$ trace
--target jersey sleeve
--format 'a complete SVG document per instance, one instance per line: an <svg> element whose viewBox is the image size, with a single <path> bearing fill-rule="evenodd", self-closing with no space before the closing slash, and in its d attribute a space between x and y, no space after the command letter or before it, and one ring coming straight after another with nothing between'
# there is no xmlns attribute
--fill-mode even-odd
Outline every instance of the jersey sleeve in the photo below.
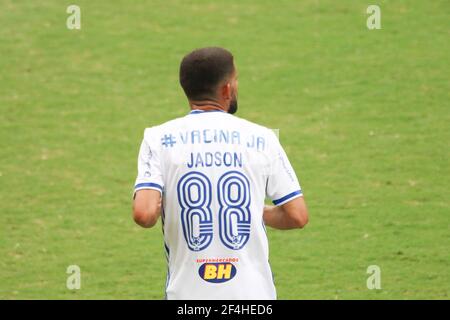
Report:
<svg viewBox="0 0 450 320"><path fill-rule="evenodd" d="M161 161L158 148L152 144L152 132L150 129L146 129L143 140L141 144L139 153L138 158L138 172L134 188L134 195L138 190L147 189L152 189L160 191L162 194L164 186L162 173L161 166Z"/></svg>
<svg viewBox="0 0 450 320"><path fill-rule="evenodd" d="M284 150L276 136L272 133L271 140L270 157L271 161L269 168L269 174L266 183L266 196L271 199L274 205L281 205L303 195L299 182L295 173Z"/></svg>

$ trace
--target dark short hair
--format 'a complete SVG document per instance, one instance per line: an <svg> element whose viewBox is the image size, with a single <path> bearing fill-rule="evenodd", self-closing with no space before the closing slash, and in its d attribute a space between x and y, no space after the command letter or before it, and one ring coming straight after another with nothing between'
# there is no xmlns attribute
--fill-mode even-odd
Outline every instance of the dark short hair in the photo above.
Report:
<svg viewBox="0 0 450 320"><path fill-rule="evenodd" d="M179 76L180 83L187 97L192 100L200 100L210 98L215 96L217 87L220 83L232 74L234 70L234 65L233 56L228 50L218 47L208 47L197 49L188 54L182 59L180 67Z"/></svg>

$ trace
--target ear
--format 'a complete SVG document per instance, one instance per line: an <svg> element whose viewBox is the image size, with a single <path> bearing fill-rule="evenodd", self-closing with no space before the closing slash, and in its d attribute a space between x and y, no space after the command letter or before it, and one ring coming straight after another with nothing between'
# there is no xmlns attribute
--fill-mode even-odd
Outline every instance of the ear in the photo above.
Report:
<svg viewBox="0 0 450 320"><path fill-rule="evenodd" d="M231 83L229 82L222 86L221 94L222 92L222 97L226 100L231 100Z"/></svg>

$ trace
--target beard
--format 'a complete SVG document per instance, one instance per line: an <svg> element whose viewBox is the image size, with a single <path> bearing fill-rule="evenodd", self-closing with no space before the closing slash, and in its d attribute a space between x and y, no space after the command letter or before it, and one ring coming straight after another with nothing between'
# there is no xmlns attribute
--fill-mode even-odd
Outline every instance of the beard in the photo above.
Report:
<svg viewBox="0 0 450 320"><path fill-rule="evenodd" d="M231 100L230 103L228 111L228 113L233 114L237 112L238 106L237 95L234 95Z"/></svg>

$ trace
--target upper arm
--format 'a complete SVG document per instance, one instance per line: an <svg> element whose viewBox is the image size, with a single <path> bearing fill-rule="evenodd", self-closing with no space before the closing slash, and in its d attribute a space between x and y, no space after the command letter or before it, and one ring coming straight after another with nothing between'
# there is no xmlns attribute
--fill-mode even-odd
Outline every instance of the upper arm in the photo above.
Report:
<svg viewBox="0 0 450 320"><path fill-rule="evenodd" d="M308 222L309 218L307 207L303 195L302 197L298 197L280 206L283 211L288 217L296 226L301 228L305 226Z"/></svg>
<svg viewBox="0 0 450 320"><path fill-rule="evenodd" d="M159 191L151 189L144 189L136 191L133 203L133 217L136 223L144 227L151 227L155 225L157 221L160 214L161 206L161 194Z"/></svg>
<svg viewBox="0 0 450 320"><path fill-rule="evenodd" d="M133 207L133 215L135 222L144 227L150 227L155 224L160 213L161 198L164 186L162 171L162 167L158 145L153 145L152 142L156 139L152 135L152 129L146 129L143 140L140 147L138 159L138 172L134 188Z"/></svg>

